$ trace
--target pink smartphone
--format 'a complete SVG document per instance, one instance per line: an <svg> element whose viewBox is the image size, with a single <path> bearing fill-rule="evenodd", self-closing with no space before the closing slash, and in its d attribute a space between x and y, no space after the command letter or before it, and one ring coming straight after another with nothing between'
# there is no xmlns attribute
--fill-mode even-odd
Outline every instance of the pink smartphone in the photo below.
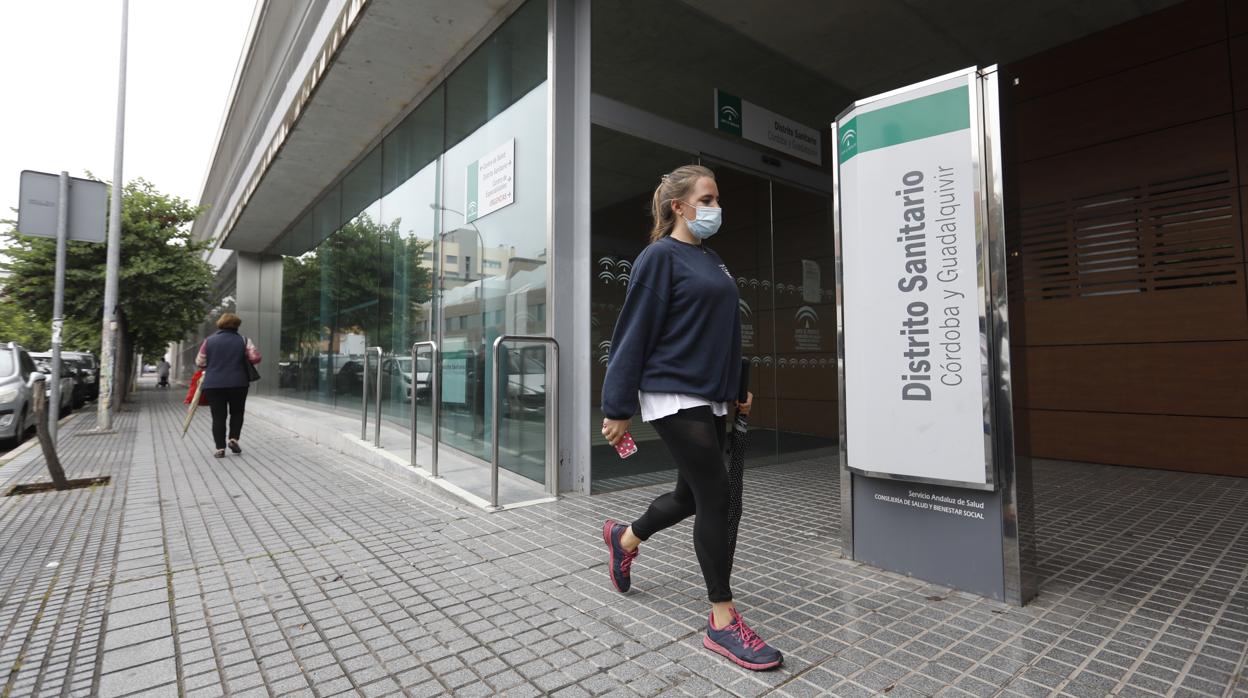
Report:
<svg viewBox="0 0 1248 698"><path fill-rule="evenodd" d="M630 456L636 453L638 449L630 433L626 432L615 444L615 448L622 459Z"/></svg>

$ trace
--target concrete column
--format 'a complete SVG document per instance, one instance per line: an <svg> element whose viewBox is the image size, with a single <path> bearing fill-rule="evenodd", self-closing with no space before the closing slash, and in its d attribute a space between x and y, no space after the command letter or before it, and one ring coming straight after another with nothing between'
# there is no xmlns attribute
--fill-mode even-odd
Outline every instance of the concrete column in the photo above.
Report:
<svg viewBox="0 0 1248 698"><path fill-rule="evenodd" d="M590 439L598 433L590 428L591 420L599 411L590 401L591 359L590 332L590 304L593 270L590 257L590 72L589 53L590 31L590 0L549 0L550 42L549 126L551 219L547 324L550 333L561 347L560 396L559 492L590 493Z"/></svg>
<svg viewBox="0 0 1248 698"><path fill-rule="evenodd" d="M239 252L237 256L237 269L235 298L237 313L244 321L239 333L248 337L261 351L263 360L259 367L261 380L252 386L253 394L273 395L277 393L280 351L283 257Z"/></svg>

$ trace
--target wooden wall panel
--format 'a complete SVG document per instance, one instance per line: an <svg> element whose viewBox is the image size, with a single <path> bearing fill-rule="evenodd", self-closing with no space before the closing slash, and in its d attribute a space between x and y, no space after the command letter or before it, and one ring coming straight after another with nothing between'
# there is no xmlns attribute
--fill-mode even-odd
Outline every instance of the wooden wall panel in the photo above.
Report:
<svg viewBox="0 0 1248 698"><path fill-rule="evenodd" d="M1234 187L1241 181L1248 181L1248 167L1245 158L1236 158L1236 119L1229 115L1223 115L1164 130L1128 137L1042 159L1015 163L1015 180L1006 185L1015 188L1018 205L1022 210L1101 192L1114 192L1143 183L1172 181L1180 177L1212 177L1219 173L1225 173L1213 186ZM1240 133L1247 133L1248 121L1239 121ZM1019 139L1031 138L1031 132L1020 129ZM1241 153L1248 145L1241 142Z"/></svg>
<svg viewBox="0 0 1248 698"><path fill-rule="evenodd" d="M1157 130L1230 112L1229 72L1225 44L1218 43L1184 53L1022 103L1016 107L1017 129L1028 136L1018 142L1016 156L1024 161L1078 149L1128 136Z"/></svg>
<svg viewBox="0 0 1248 698"><path fill-rule="evenodd" d="M1248 3L1237 0L1191 0L1176 6L1006 67L1022 84L1006 87L1007 142L1007 236L1016 432L1019 451L1038 457L1248 476L1248 227L1241 204L1248 199Z"/></svg>
<svg viewBox="0 0 1248 698"><path fill-rule="evenodd" d="M1016 395L1015 404L1020 407L1046 410L1139 413L1166 415L1232 417L1248 419L1248 341L1230 342L1190 342L1178 343L1024 348L1029 390L1026 395Z"/></svg>
<svg viewBox="0 0 1248 698"><path fill-rule="evenodd" d="M1233 91L1234 107L1239 110L1248 108L1248 34L1230 39L1229 44L1229 59Z"/></svg>
<svg viewBox="0 0 1248 698"><path fill-rule="evenodd" d="M1188 417L1030 410L1025 417L1032 440L1032 457L1146 467L1248 477L1248 431L1245 420L1230 418Z"/></svg>
<svg viewBox="0 0 1248 698"><path fill-rule="evenodd" d="M1236 279L1236 285L1163 292L1052 300L1026 303L1025 331L1029 346L1052 345L1187 341L1248 340L1248 302L1244 294L1244 264L1224 268Z"/></svg>
<svg viewBox="0 0 1248 698"><path fill-rule="evenodd" d="M1025 101L1080 83L1114 74L1133 67L1224 39L1224 0L1197 0L1179 4L1076 41L1054 50L1025 59L1011 66L1012 74L1020 79L1018 96ZM1231 0L1231 4L1244 4L1239 0Z"/></svg>

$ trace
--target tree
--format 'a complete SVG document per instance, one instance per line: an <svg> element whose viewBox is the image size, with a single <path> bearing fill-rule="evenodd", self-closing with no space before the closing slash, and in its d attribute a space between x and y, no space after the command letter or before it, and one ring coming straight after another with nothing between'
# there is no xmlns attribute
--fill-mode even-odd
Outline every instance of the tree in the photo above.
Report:
<svg viewBox="0 0 1248 698"><path fill-rule="evenodd" d="M364 212L344 225L314 249L301 256L284 258L282 314L282 353L291 355L315 345L334 331L347 330L364 334L383 344L403 347L410 344L412 334L425 321L423 305L431 296L431 271L423 256L430 244L413 236L404 237L400 230L400 219L382 225Z"/></svg>
<svg viewBox="0 0 1248 698"><path fill-rule="evenodd" d="M200 322L209 308L214 271L202 258L210 243L193 241L188 227L201 210L180 198L160 193L152 184L140 178L126 185L123 194L121 252L118 299L124 335L122 345L149 356L163 355L169 342L180 340ZM32 349L44 349L50 338L36 327L49 327L53 308L56 240L21 235L13 221L6 221L10 228L3 233L8 261L0 264L5 276L0 282L0 314L8 308L18 308L32 320L26 340ZM72 241L68 243L64 303L66 325L63 344L66 348L99 351L107 245ZM12 331L22 333L24 320L16 319Z"/></svg>

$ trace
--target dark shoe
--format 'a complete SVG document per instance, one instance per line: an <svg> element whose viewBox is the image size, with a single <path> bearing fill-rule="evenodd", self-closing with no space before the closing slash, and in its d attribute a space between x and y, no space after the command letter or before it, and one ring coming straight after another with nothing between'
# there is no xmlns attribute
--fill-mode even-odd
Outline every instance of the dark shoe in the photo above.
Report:
<svg viewBox="0 0 1248 698"><path fill-rule="evenodd" d="M235 454L241 454L242 450L237 440L231 439L228 443L229 449Z"/></svg>
<svg viewBox="0 0 1248 698"><path fill-rule="evenodd" d="M638 555L640 549L635 549L631 552L624 549L620 543L621 536L627 530L628 526L609 519L603 525L603 538L609 550L609 574L612 582L618 592L627 592L631 586L631 564Z"/></svg>
<svg viewBox="0 0 1248 698"><path fill-rule="evenodd" d="M751 670L765 670L779 666L783 661L782 653L768 645L751 629L745 624L741 616L734 611L734 621L722 629L714 628L713 615L708 619L708 629L703 641L704 647L729 659L738 665Z"/></svg>
<svg viewBox="0 0 1248 698"><path fill-rule="evenodd" d="M213 454L215 458L224 458L225 456L225 450L223 449L218 449L220 450L216 450Z"/></svg>

